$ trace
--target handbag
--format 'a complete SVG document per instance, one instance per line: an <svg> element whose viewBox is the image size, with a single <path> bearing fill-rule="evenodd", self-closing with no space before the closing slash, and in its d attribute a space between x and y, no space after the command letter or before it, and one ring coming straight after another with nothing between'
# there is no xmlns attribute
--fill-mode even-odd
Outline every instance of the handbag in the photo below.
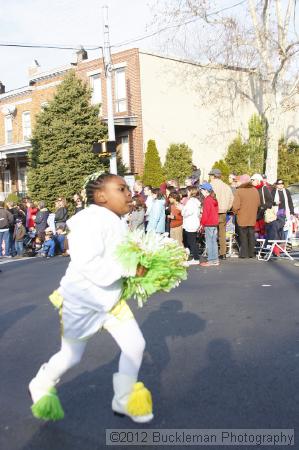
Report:
<svg viewBox="0 0 299 450"><path fill-rule="evenodd" d="M265 223L270 223L276 220L277 218L276 208L272 207L265 210L264 217Z"/></svg>

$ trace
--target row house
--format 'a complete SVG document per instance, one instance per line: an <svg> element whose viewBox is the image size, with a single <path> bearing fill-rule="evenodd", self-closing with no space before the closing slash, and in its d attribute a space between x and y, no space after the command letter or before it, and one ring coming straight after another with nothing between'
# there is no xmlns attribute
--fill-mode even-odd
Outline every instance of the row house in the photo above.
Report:
<svg viewBox="0 0 299 450"><path fill-rule="evenodd" d="M9 192L15 192L21 195L25 195L27 190L26 179L28 150L32 147L30 141L36 115L52 99L57 87L62 81L68 71L74 69L77 75L88 83L92 89L91 104L101 104L101 117L103 121L107 121L106 86L102 59L88 59L86 51L82 48L77 54L77 62L45 72L41 71L38 62L28 69L29 81L28 86L6 92L4 85L0 83L0 168L1 172L0 197L5 198ZM143 166L143 148L140 91L140 85L138 65L138 51L133 49L128 51L119 53L113 56L113 88L115 132L118 149L121 153L124 164L132 171L137 173L141 171Z"/></svg>
<svg viewBox="0 0 299 450"><path fill-rule="evenodd" d="M169 144L174 143L185 143L193 150L193 161L201 170L203 179L207 177L208 172L215 161L223 158L231 141L240 133L245 137L248 133L248 122L253 113L259 113L258 109L263 93L259 91L252 92L252 86L259 86L255 79L255 72L245 69L219 66L203 65L149 53L136 48L112 54L113 74L112 83L116 142L124 163L132 173L141 174L143 170L144 155L148 140L154 138L163 163ZM68 71L74 69L77 75L87 82L92 88L91 103L101 103L100 115L103 121L107 121L106 82L102 58L89 59L85 50L81 49L77 54L76 62L46 72L42 71L37 62L29 70L29 79L28 86L7 92L0 82L0 168L1 172L0 195L5 198L9 192L26 193L27 154L30 147L30 139L36 115L49 102ZM288 137L288 130L297 129L295 125L298 121L298 110L294 110L282 116L280 134Z"/></svg>

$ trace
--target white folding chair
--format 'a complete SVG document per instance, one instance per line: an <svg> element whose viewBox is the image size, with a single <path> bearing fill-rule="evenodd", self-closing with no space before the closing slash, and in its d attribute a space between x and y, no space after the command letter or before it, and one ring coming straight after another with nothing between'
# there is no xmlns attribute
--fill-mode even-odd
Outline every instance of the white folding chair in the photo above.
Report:
<svg viewBox="0 0 299 450"><path fill-rule="evenodd" d="M289 253L287 250L287 241L285 240L270 240L266 241L266 239L257 239L258 242L260 242L260 248L257 257L258 260L269 261L269 260L273 255L274 248L277 247L280 251L280 252L286 256L291 260L295 260L294 259ZM267 245L265 245L266 243L267 241Z"/></svg>

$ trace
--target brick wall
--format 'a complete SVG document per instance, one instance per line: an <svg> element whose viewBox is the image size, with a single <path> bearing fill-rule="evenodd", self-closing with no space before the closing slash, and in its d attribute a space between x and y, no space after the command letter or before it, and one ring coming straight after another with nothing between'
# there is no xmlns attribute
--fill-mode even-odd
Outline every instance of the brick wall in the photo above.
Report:
<svg viewBox="0 0 299 450"><path fill-rule="evenodd" d="M112 63L116 65L119 64L125 64L126 83L127 93L127 111L120 113L114 112L115 117L135 116L137 121L137 127L128 129L131 165L132 172L141 173L143 168L143 144L142 121L142 113L140 89L139 58L138 49L131 49L112 55ZM22 113L29 110L31 114L31 126L33 130L36 115L40 112L42 103L50 101L55 93L57 88L57 84L63 80L66 72L59 74L51 74L44 79L36 80L31 87L31 92L25 89L23 93L6 98L0 98L0 146L5 145L5 138L4 115L1 109L6 105L11 104L15 104L17 108L16 113L13 119L13 144L23 143ZM102 96L102 113L103 117L107 117L107 107L106 84L103 63L103 59L99 58L94 60L85 60L74 66L77 76L89 83L88 72L92 72L98 70L101 72ZM113 97L114 99L114 75L112 81Z"/></svg>

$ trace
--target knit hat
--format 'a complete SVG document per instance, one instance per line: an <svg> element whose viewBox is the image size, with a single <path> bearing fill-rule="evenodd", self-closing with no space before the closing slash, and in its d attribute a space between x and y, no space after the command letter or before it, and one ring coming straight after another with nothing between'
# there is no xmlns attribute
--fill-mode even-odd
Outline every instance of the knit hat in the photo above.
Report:
<svg viewBox="0 0 299 450"><path fill-rule="evenodd" d="M222 173L221 170L220 170L216 168L212 169L209 173L209 175L219 176L217 177L221 176Z"/></svg>
<svg viewBox="0 0 299 450"><path fill-rule="evenodd" d="M251 180L256 180L261 182L263 179L262 175L257 173L256 173L251 176Z"/></svg>
<svg viewBox="0 0 299 450"><path fill-rule="evenodd" d="M242 184L249 183L251 180L250 176L248 174L244 174L240 176L239 179L239 183Z"/></svg>

